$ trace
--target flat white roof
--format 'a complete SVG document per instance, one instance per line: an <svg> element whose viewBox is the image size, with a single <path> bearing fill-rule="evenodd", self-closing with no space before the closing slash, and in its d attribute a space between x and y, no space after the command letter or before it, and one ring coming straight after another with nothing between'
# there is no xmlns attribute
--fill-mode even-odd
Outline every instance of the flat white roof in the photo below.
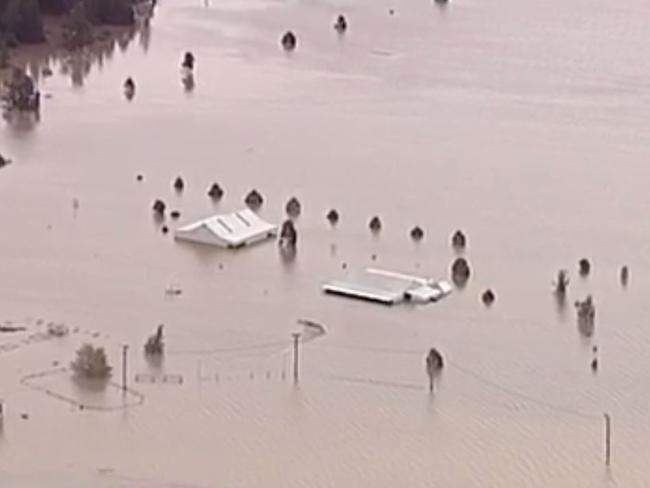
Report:
<svg viewBox="0 0 650 488"><path fill-rule="evenodd" d="M407 300L411 300L422 303L439 299L451 292L446 282L437 283L430 279L388 271L370 268L362 271L350 271L343 280L333 280L323 284L322 288L327 293L342 295L387 304L393 304Z"/></svg>
<svg viewBox="0 0 650 488"><path fill-rule="evenodd" d="M175 231L175 238L225 247L237 247L266 239L275 236L278 227L265 221L249 209L245 209L229 214L216 215L180 228Z"/></svg>

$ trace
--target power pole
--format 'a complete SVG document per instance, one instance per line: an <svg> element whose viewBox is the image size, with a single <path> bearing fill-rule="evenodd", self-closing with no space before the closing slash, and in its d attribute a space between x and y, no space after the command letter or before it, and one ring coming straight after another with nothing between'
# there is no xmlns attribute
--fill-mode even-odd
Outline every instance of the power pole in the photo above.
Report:
<svg viewBox="0 0 650 488"><path fill-rule="evenodd" d="M298 372L299 364L299 342L301 335L300 333L292 333L293 341L293 355L294 363L293 368L294 384L298 384L299 380L299 370Z"/></svg>
<svg viewBox="0 0 650 488"><path fill-rule="evenodd" d="M604 413L605 427L605 462L607 467L611 466L610 465L611 457L611 419L610 414Z"/></svg>
<svg viewBox="0 0 650 488"><path fill-rule="evenodd" d="M128 345L122 345L122 389L125 394L127 390L127 357Z"/></svg>

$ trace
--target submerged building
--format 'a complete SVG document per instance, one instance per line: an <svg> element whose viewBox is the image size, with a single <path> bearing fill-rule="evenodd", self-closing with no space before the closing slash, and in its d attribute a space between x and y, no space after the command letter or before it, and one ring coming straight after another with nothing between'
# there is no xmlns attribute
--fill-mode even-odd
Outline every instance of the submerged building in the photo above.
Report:
<svg viewBox="0 0 650 488"><path fill-rule="evenodd" d="M177 229L174 234L175 239L234 249L272 238L277 235L278 227L265 221L249 209L246 209L229 214L216 215Z"/></svg>
<svg viewBox="0 0 650 488"><path fill-rule="evenodd" d="M370 268L363 270L351 271L343 279L329 281L321 286L326 293L339 295L391 305L407 301L419 303L425 303L439 300L452 292L452 286L446 281L435 281L431 279L378 269Z"/></svg>

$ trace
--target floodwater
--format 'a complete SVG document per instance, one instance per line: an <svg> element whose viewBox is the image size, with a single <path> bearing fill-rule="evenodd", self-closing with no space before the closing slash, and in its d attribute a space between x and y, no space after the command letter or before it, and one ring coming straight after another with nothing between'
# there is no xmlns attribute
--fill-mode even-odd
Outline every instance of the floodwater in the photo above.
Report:
<svg viewBox="0 0 650 488"><path fill-rule="evenodd" d="M27 332L0 334L0 392L6 411L0 438L0 486L69 487L508 487L646 487L650 446L649 280L650 69L647 1L453 0L445 7L423 0L204 0L161 0L149 27L111 50L80 60L50 59L55 75L39 81L45 97L39 121L24 119L2 123L0 148L15 164L0 170L0 320L27 324ZM182 212L181 222L240 207L245 194L255 186L266 198L261 215L280 222L285 201L295 194L303 204L297 257L286 263L272 242L234 253L175 242L153 221L150 208L156 197ZM318 284L342 273L342 267L377 266L438 277L446 276L454 255L448 239L458 227L468 233L467 255L474 272L468 285L437 305L391 308L321 295ZM89 341L105 347L120 383L121 345L128 344L128 378L133 391L124 398L116 385L97 391L75 383L57 369L68 364L79 344ZM329 333L302 344L299 387L292 383L291 338L300 317L324 323ZM584 339L577 329L573 302L592 293L597 307L595 335ZM428 392L423 358L431 345L443 351L448 363L432 397ZM161 365L146 364L141 344L164 322L168 354ZM194 90L184 89L179 70L182 53L189 48L197 57ZM559 268L570 270L569 294L564 308L553 299L552 282ZM65 338L43 341L40 334L49 321L68 323L74 332ZM604 465L603 412L613 418L611 468ZM299 49L288 55L279 48L279 36L289 27L297 32ZM213 180L225 187L225 198L215 206L205 194ZM340 11L348 15L350 30L340 38L331 26ZM127 102L120 88L127 75L136 79L136 97ZM385 224L380 236L372 237L366 224L377 213ZM486 287L495 289L497 301L488 310L478 298ZM594 266L588 278L577 276L577 261L586 256ZM415 245L407 235L414 224L425 228L425 240ZM173 194L171 182L179 174L187 181L183 195ZM332 230L323 215L334 206L342 216ZM618 276L621 265L630 266L630 285L622 288ZM591 372L592 346L598 345L599 371ZM178 297L164 294L171 285L183 290Z"/></svg>

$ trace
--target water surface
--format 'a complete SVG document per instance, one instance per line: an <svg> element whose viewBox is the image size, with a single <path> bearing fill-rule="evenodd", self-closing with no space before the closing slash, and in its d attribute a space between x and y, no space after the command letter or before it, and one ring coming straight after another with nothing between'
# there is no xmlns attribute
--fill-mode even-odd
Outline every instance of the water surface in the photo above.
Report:
<svg viewBox="0 0 650 488"><path fill-rule="evenodd" d="M27 322L28 333L0 336L0 343L21 346L0 354L0 392L7 410L0 439L0 476L4 483L42 483L36 486L140 486L236 487L399 486L643 487L648 476L649 423L648 306L649 273L648 124L650 60L646 54L650 3L634 0L623 4L596 0L559 3L542 0L455 1L443 8L425 1L161 1L149 27L110 51L81 60L51 59L55 75L40 82L46 98L39 121L12 121L0 130L0 148L16 162L0 171L0 319ZM280 222L285 201L295 194L303 203L296 260L286 264L272 243L233 253L176 243L151 219L151 202L158 197L182 212L181 222L240 207L245 194L255 186L266 196L262 216ZM387 308L320 295L319 284L350 266L373 265L443 277L455 255L448 242L457 227L467 231L473 275L468 286L435 306ZM105 345L119 383L121 344L130 344L129 380L146 398L142 407L110 412L83 411L25 386L20 378L67 363L84 340ZM291 384L290 334L301 316L327 324L328 335L303 345L300 388ZM585 340L577 331L572 303L592 292L598 309L595 336ZM114 405L114 392L84 392L63 376L47 379L52 392L95 404ZM449 362L434 397L426 391L423 357L430 346L440 347ZM165 324L169 352L161 366L149 366L141 356L141 346L159 322ZM64 322L80 330L62 341L21 342L49 321ZM572 279L565 308L559 307L550 290L557 269L569 268ZM614 418L613 463L609 471L603 465L602 412ZM182 85L178 63L188 48L196 54L195 88L189 92ZM289 55L279 50L279 36L290 27L298 33L298 49ZM205 194L213 180L225 187L226 197L216 207ZM350 31L341 39L331 26L340 11L348 15ZM136 96L126 102L120 86L128 75L137 80ZM590 258L594 271L586 280L577 277L577 260ZM380 236L372 237L366 223L377 213L385 224ZM490 286L498 296L490 310L480 303L479 294ZM341 212L341 223L332 230L323 216L333 206ZM423 226L426 238L416 246L407 236L412 225ZM621 288L617 274L624 263L632 269L629 287ZM186 192L175 196L170 184L178 174L186 180ZM590 370L593 344L599 346L599 374ZM163 375L183 375L183 385L162 382ZM135 374L154 374L158 381L135 383ZM183 289L180 298L164 295L170 284Z"/></svg>

